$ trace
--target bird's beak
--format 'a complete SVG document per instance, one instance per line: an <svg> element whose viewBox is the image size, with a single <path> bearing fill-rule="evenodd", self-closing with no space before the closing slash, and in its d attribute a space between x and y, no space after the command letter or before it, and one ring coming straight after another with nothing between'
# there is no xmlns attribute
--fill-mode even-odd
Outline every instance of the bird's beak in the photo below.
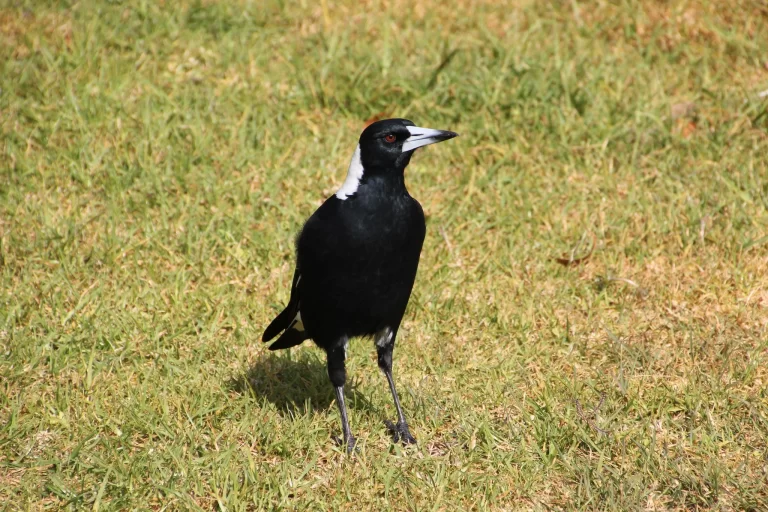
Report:
<svg viewBox="0 0 768 512"><path fill-rule="evenodd" d="M404 141L402 151L404 152L411 151L427 145L444 141L456 137L458 134L454 132L434 129L411 126L406 127L411 135Z"/></svg>

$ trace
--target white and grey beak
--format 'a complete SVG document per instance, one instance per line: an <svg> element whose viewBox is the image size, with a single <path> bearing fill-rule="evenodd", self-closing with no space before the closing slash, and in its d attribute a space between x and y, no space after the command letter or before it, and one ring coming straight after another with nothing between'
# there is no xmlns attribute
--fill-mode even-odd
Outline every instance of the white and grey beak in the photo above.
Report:
<svg viewBox="0 0 768 512"><path fill-rule="evenodd" d="M403 144L402 151L405 152L414 150L427 145L444 141L456 137L458 134L454 132L434 129L411 126L407 126L410 135Z"/></svg>

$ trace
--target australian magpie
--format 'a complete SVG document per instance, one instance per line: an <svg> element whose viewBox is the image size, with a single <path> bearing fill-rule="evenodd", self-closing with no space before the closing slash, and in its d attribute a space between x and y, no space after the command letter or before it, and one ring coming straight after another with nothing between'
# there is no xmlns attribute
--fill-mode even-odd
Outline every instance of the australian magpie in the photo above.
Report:
<svg viewBox="0 0 768 512"><path fill-rule="evenodd" d="M372 336L376 347L379 366L386 376L398 415L397 425L387 422L395 442L416 443L406 423L392 376L392 357L396 336L413 287L425 233L425 218L420 204L408 193L404 181L404 171L416 149L458 136L454 132L417 127L407 119L389 119L371 123L361 134L342 187L321 205L306 222L296 241L297 259L288 306L269 324L262 337L265 342L282 333L269 350L289 348L311 339L326 352L328 374L335 391L342 424L343 440L350 452L354 449L355 439L350 430L344 396L346 347L351 337Z"/></svg>

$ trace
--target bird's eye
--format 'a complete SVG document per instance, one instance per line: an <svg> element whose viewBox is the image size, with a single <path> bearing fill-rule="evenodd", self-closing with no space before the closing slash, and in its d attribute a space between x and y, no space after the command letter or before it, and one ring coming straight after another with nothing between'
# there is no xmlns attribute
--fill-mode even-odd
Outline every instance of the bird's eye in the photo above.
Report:
<svg viewBox="0 0 768 512"><path fill-rule="evenodd" d="M384 139L387 143L391 143L395 142L396 138L397 137L393 134L387 134L384 138Z"/></svg>

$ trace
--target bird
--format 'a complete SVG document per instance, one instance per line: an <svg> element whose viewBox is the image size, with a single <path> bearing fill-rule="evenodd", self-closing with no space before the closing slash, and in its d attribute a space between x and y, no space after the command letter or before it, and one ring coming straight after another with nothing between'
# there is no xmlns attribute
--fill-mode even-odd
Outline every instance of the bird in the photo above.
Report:
<svg viewBox="0 0 768 512"><path fill-rule="evenodd" d="M345 359L350 338L373 338L379 367L386 377L397 413L397 423L384 421L395 443L412 444L417 442L410 431L399 400L392 372L395 341L414 285L426 230L425 217L420 203L410 195L405 185L404 172L417 148L455 138L456 132L418 127L411 120L396 118L377 121L364 128L352 156L345 181L336 193L328 198L306 221L296 238L296 263L288 303L263 332L262 341L269 342L279 334L279 338L269 346L269 350L288 349L310 339L326 353L328 377L334 389L343 434L339 441L352 454L357 441L350 428L344 393L346 378Z"/></svg>

